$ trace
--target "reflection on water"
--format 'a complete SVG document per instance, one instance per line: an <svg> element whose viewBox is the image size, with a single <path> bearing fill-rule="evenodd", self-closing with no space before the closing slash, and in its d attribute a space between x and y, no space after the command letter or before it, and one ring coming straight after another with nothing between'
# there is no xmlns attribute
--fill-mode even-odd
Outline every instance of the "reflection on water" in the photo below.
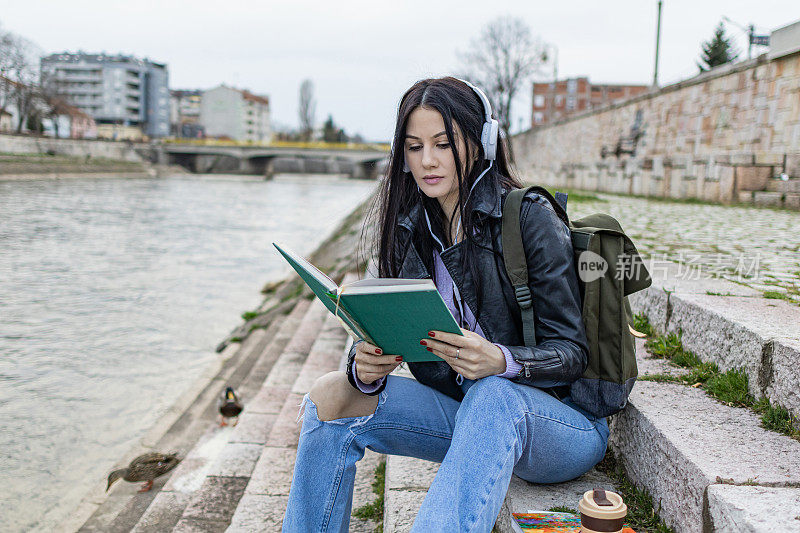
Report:
<svg viewBox="0 0 800 533"><path fill-rule="evenodd" d="M212 349L240 321L239 314L260 304L259 290L265 282L286 276L289 271L270 243L276 240L306 255L370 192L375 183L320 177L286 177L267 182L248 177L188 176L167 179L0 182L0 481L3 522L0 530L48 529L72 510L91 485L95 485L217 356Z"/></svg>

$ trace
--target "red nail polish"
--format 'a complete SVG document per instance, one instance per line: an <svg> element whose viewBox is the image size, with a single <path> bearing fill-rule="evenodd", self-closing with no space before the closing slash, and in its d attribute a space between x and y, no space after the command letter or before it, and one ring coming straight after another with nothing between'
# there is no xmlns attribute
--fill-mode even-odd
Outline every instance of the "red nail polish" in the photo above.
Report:
<svg viewBox="0 0 800 533"><path fill-rule="evenodd" d="M382 350L379 348L376 349L376 354L380 355L381 353L382 355Z"/></svg>
<svg viewBox="0 0 800 533"><path fill-rule="evenodd" d="M431 337L435 337L435 333L433 331L429 331L428 334Z"/></svg>
<svg viewBox="0 0 800 533"><path fill-rule="evenodd" d="M425 349L428 351L431 352L433 351L432 348L429 347Z"/></svg>
<svg viewBox="0 0 800 533"><path fill-rule="evenodd" d="M420 343L422 345L427 345L426 341L425 340L421 340Z"/></svg>
<svg viewBox="0 0 800 533"><path fill-rule="evenodd" d="M396 361L402 361L402 356L397 356L396 359Z"/></svg>

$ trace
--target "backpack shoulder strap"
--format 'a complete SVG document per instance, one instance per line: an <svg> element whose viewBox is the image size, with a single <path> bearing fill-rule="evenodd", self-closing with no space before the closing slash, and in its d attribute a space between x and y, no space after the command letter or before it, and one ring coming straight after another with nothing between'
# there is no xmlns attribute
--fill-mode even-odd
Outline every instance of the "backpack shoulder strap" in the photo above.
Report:
<svg viewBox="0 0 800 533"><path fill-rule="evenodd" d="M511 190L507 196L503 209L501 234L504 262L507 273L514 288L515 296L522 315L522 319L524 342L526 346L532 347L536 345L532 296L528 284L528 276L527 265L521 233L520 222L520 213L523 196L533 187Z"/></svg>

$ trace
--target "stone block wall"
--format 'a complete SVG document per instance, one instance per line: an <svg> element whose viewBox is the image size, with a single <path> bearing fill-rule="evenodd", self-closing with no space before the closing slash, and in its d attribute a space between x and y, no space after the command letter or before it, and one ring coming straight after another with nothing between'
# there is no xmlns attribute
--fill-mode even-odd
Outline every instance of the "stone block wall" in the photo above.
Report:
<svg viewBox="0 0 800 533"><path fill-rule="evenodd" d="M141 150L149 151L149 147L145 145L138 145L128 142L118 141L61 139L20 135L0 134L0 153L48 154L84 157L88 155L94 158L102 158L135 162L141 162L144 158L137 152Z"/></svg>
<svg viewBox="0 0 800 533"><path fill-rule="evenodd" d="M722 66L701 75L620 103L581 114L552 125L529 130L511 138L517 166L526 180L549 186L672 198L694 198L717 202L752 201L791 208L800 202L800 129L800 53L770 59L765 55L740 63ZM776 178L784 174L788 182Z"/></svg>

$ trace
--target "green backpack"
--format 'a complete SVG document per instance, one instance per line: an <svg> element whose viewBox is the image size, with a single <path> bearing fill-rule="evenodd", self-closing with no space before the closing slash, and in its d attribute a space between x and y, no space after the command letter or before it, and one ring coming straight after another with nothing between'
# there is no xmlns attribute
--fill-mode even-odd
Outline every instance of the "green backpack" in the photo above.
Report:
<svg viewBox="0 0 800 533"><path fill-rule="evenodd" d="M627 296L650 286L651 279L638 252L617 221L609 215L598 213L570 222L566 213L567 194L556 192L556 199L544 188L536 186L510 191L503 209L502 243L505 267L515 290L516 299L521 311L525 346L535 346L533 299L528 286L528 273L520 226L520 210L523 197L530 189L541 195L550 202L558 216L570 229L582 303L582 315L589 347L588 364L581 378L570 385L570 395L573 402L600 419L624 409L638 373L635 354L634 336L643 336L632 328L633 318Z"/></svg>

